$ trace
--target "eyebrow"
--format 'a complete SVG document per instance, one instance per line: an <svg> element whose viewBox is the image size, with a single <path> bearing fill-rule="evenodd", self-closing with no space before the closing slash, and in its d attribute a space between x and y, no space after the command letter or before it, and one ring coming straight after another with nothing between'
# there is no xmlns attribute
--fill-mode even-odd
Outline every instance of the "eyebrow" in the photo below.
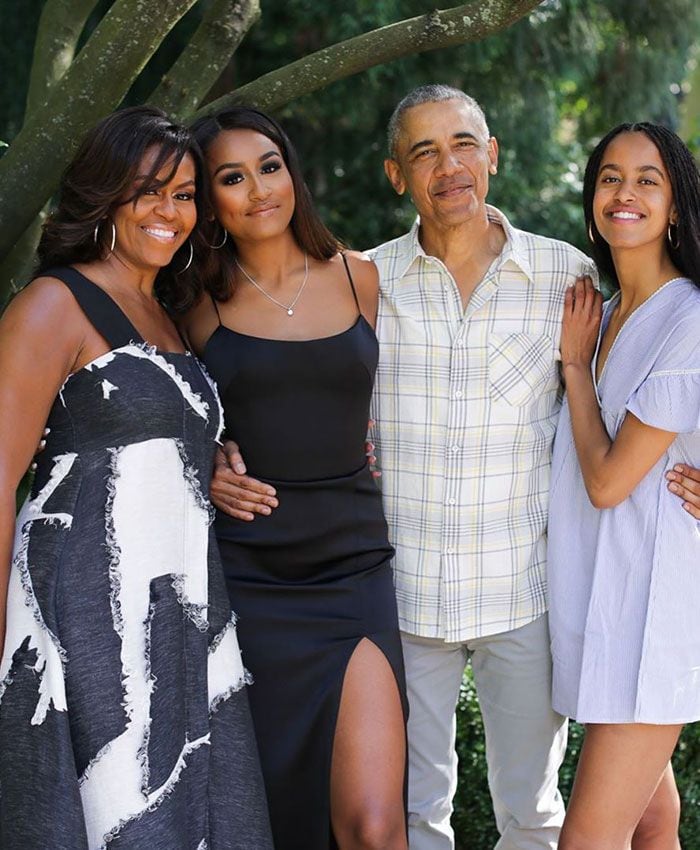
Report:
<svg viewBox="0 0 700 850"><path fill-rule="evenodd" d="M660 178L665 180L665 177L662 171L653 165L645 165L636 170L640 173L644 173L652 171L659 175ZM600 172L601 172L607 169L621 172L622 170L619 165L612 163L601 165Z"/></svg>
<svg viewBox="0 0 700 850"><path fill-rule="evenodd" d="M233 168L240 168L244 167L244 163L240 162L228 162L222 164L215 169L214 176L224 169ZM263 162L272 157L281 157L280 151L272 150L262 154L259 158L259 162Z"/></svg>
<svg viewBox="0 0 700 850"><path fill-rule="evenodd" d="M410 155L420 149L435 144L434 140L429 139L425 139L415 143L407 153ZM479 140L475 134L466 131L463 131L453 134L452 139L470 139L478 142Z"/></svg>

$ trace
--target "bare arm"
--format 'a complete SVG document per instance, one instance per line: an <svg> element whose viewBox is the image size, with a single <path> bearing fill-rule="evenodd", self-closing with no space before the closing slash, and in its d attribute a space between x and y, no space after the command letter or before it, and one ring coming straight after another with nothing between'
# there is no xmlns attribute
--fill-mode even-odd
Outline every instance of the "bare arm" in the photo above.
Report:
<svg viewBox="0 0 700 850"><path fill-rule="evenodd" d="M372 327L375 328L378 308L379 280L378 273L375 263L360 252L348 251L346 255L358 298L362 314Z"/></svg>
<svg viewBox="0 0 700 850"><path fill-rule="evenodd" d="M76 303L64 285L52 280L44 279L36 282L14 299L0 319L0 655L5 641L7 592L15 523L15 495L18 484L28 467L39 443L52 404L62 384L79 357L85 320Z"/></svg>
<svg viewBox="0 0 700 850"><path fill-rule="evenodd" d="M614 441L610 440L600 415L590 367L599 328L602 299L587 279L577 281L575 287L567 292L565 301L561 348L563 369L575 445L586 489L593 505L598 508L610 508L623 501L664 454L677 434L646 425L631 413L627 414Z"/></svg>

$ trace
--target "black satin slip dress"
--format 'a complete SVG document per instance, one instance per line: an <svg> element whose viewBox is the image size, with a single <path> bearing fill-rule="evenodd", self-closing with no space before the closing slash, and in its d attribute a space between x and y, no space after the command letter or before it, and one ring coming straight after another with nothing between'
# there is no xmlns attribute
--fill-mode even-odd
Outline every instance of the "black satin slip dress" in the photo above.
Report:
<svg viewBox="0 0 700 850"><path fill-rule="evenodd" d="M267 792L276 850L328 850L336 847L330 824L330 773L334 733L345 669L355 648L366 637L384 653L394 673L406 716L404 671L390 561L393 556L379 493L363 451L379 345L373 330L361 314L350 328L333 336L305 341L272 340L238 333L220 324L207 343L202 359L219 388L225 415L226 436L238 442L250 475L275 486L280 504L269 517L256 515L254 522L237 521L219 512L215 524L229 592L239 617L237 628L244 661L254 680L249 694ZM356 303L358 299L346 265Z"/></svg>

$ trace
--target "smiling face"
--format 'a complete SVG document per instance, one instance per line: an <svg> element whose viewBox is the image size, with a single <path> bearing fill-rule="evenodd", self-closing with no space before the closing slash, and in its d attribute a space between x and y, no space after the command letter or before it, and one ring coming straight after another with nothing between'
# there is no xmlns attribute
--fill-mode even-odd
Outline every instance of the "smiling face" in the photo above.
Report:
<svg viewBox="0 0 700 850"><path fill-rule="evenodd" d="M676 214L669 175L657 147L644 132L624 132L615 137L604 151L597 177L593 202L593 213L596 229L612 249L634 248L645 245L665 243L669 222L675 222Z"/></svg>
<svg viewBox="0 0 700 850"><path fill-rule="evenodd" d="M496 174L498 151L496 140L489 137L483 118L468 104L456 99L422 104L409 109L403 114L395 158L385 161L385 170L395 190L400 194L408 190L424 225L433 225L439 228L458 226L477 216L485 216L485 200L488 192L489 174Z"/></svg>
<svg viewBox="0 0 700 850"><path fill-rule="evenodd" d="M295 195L291 176L277 145L264 135L249 129L223 130L207 148L206 157L212 182L212 198L218 220L236 241L258 241L280 235L288 229L295 207Z"/></svg>
<svg viewBox="0 0 700 850"><path fill-rule="evenodd" d="M195 166L192 157L185 153L174 173L167 183L150 187L134 201L128 201L116 207L111 215L116 231L114 255L129 267L152 270L167 266L175 253L186 241L195 225L197 216L195 201ZM132 190L137 190L157 158L157 149L146 150ZM166 180L172 170L173 163L168 161L156 176L157 181Z"/></svg>

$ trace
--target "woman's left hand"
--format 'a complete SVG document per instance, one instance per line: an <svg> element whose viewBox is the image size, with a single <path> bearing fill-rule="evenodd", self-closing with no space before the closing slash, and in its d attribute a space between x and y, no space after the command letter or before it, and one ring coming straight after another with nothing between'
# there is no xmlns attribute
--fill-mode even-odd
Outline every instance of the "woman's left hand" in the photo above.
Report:
<svg viewBox="0 0 700 850"><path fill-rule="evenodd" d="M590 277L579 277L573 286L568 288L565 297L561 340L560 347L563 368L569 365L589 368L597 342L602 310L602 295L594 288Z"/></svg>

